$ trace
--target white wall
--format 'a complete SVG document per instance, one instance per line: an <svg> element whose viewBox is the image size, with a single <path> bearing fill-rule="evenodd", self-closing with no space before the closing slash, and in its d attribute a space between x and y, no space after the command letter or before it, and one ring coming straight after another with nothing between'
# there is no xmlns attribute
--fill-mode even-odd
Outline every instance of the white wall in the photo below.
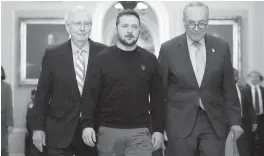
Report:
<svg viewBox="0 0 264 156"><path fill-rule="evenodd" d="M63 16L66 10L70 9L73 5L83 5L89 8L91 12L95 12L98 2L91 1L85 2L33 2L24 2L21 1L17 2L2 2L1 15L2 15L1 24L2 39L1 42L1 63L5 69L7 77L7 82L12 83L13 92L14 110L15 126L15 130L10 139L10 150L13 155L18 155L23 153L24 149L24 145L25 121L26 107L29 97L29 93L35 86L18 86L19 66L19 52L17 49L19 39L16 38L18 32L16 24L17 12L21 12L21 10L30 11L40 11L40 16L44 16L47 11L50 15L54 12L59 14L56 16ZM262 17L264 14L264 2L228 2L207 2L211 12L211 16L222 16L238 15L243 17L242 24L243 24L242 31L242 71L243 77L245 80L245 75L250 71L254 69L259 71L264 74L264 21ZM169 25L170 38L171 38L184 32L182 21L182 11L184 6L187 2L164 1L163 4L169 15Z"/></svg>
<svg viewBox="0 0 264 156"><path fill-rule="evenodd" d="M252 44L253 49L249 49L248 53L251 53L252 56L250 57L251 59L252 65L251 63L250 69L254 70L261 71L262 74L264 74L264 22L263 18L264 12L264 2L258 2L256 3L255 4L255 9L253 10L254 14L254 20L253 20L255 28L254 26L253 30L254 28L254 35L251 36L253 37ZM263 84L264 86L264 83Z"/></svg>

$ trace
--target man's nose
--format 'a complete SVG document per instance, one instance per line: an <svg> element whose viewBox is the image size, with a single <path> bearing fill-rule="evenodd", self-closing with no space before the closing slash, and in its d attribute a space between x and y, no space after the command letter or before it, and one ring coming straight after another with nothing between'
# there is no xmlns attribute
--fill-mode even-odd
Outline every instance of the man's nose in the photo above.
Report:
<svg viewBox="0 0 264 156"><path fill-rule="evenodd" d="M80 30L83 31L84 31L85 27L85 24L83 22L80 27Z"/></svg>
<svg viewBox="0 0 264 156"><path fill-rule="evenodd" d="M195 25L194 29L196 32L200 30L199 29L198 25Z"/></svg>
<svg viewBox="0 0 264 156"><path fill-rule="evenodd" d="M127 32L131 33L132 31L132 27L128 27Z"/></svg>

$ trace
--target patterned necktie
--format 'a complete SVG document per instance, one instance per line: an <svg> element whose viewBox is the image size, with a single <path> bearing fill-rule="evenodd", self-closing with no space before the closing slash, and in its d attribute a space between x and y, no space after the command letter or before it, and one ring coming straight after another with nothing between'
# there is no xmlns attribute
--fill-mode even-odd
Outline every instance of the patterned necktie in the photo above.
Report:
<svg viewBox="0 0 264 156"><path fill-rule="evenodd" d="M257 87L254 87L255 93L255 111L257 115L260 114L260 110L259 99Z"/></svg>
<svg viewBox="0 0 264 156"><path fill-rule="evenodd" d="M197 81L200 87L203 78L205 67L205 61L203 55L203 54L200 50L201 46L202 46L200 42L194 42L193 44L196 48L195 58L196 68L195 73Z"/></svg>
<svg viewBox="0 0 264 156"><path fill-rule="evenodd" d="M76 63L76 78L79 90L81 95L82 95L83 88L84 84L85 76L85 66L83 54L86 51L80 50L78 53L78 55Z"/></svg>

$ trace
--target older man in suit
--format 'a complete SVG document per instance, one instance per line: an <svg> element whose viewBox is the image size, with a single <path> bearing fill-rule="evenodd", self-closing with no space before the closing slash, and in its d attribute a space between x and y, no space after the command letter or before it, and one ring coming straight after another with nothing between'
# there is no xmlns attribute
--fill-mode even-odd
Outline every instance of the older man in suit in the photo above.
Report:
<svg viewBox="0 0 264 156"><path fill-rule="evenodd" d="M35 97L35 106L33 107L35 115L35 120L32 124L33 134L33 142L38 149L42 151L43 145L47 145L47 151L49 156L71 156L73 155L78 156L87 155L92 156L96 154L96 149L85 145L82 139L82 130L81 121L82 117L81 102L83 89L85 85L85 81L90 62L98 53L106 48L104 44L97 43L89 39L92 25L92 18L89 12L85 7L77 6L67 13L65 17L66 28L67 32L71 35L71 39L60 45L54 48L47 50L42 61L42 67Z"/></svg>
<svg viewBox="0 0 264 156"><path fill-rule="evenodd" d="M227 126L226 121L228 120L234 139L237 139L244 132L240 126L241 122L240 107L236 90L233 70L228 43L219 38L205 34L208 25L209 17L209 10L207 6L200 2L193 2L185 6L183 16L183 20L186 33L176 37L162 44L159 57L166 93L166 108L165 127L168 137L166 156L173 156L177 155L184 156L220 156L224 155L224 147L227 134Z"/></svg>
<svg viewBox="0 0 264 156"><path fill-rule="evenodd" d="M1 102L1 155L3 156L7 156L9 155L8 150L8 135L12 132L14 124L13 121L13 116L12 97L12 92L10 84L9 84L3 81L6 79L5 73L3 67L1 67L1 97L2 95Z"/></svg>

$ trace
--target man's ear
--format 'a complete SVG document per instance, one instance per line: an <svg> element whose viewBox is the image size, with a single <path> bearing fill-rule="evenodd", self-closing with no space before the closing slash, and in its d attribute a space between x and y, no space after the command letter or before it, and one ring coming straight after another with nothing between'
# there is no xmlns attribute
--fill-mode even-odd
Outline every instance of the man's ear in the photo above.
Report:
<svg viewBox="0 0 264 156"><path fill-rule="evenodd" d="M70 23L66 22L65 27L67 32L70 34L69 31L69 24Z"/></svg>
<svg viewBox="0 0 264 156"><path fill-rule="evenodd" d="M263 76L261 74L260 76L260 80L262 83L263 79Z"/></svg>
<svg viewBox="0 0 264 156"><path fill-rule="evenodd" d="M182 21L183 23L185 29L186 27L186 22L185 17L182 17Z"/></svg>
<svg viewBox="0 0 264 156"><path fill-rule="evenodd" d="M117 29L118 29L116 25L115 27L115 32L117 35Z"/></svg>

